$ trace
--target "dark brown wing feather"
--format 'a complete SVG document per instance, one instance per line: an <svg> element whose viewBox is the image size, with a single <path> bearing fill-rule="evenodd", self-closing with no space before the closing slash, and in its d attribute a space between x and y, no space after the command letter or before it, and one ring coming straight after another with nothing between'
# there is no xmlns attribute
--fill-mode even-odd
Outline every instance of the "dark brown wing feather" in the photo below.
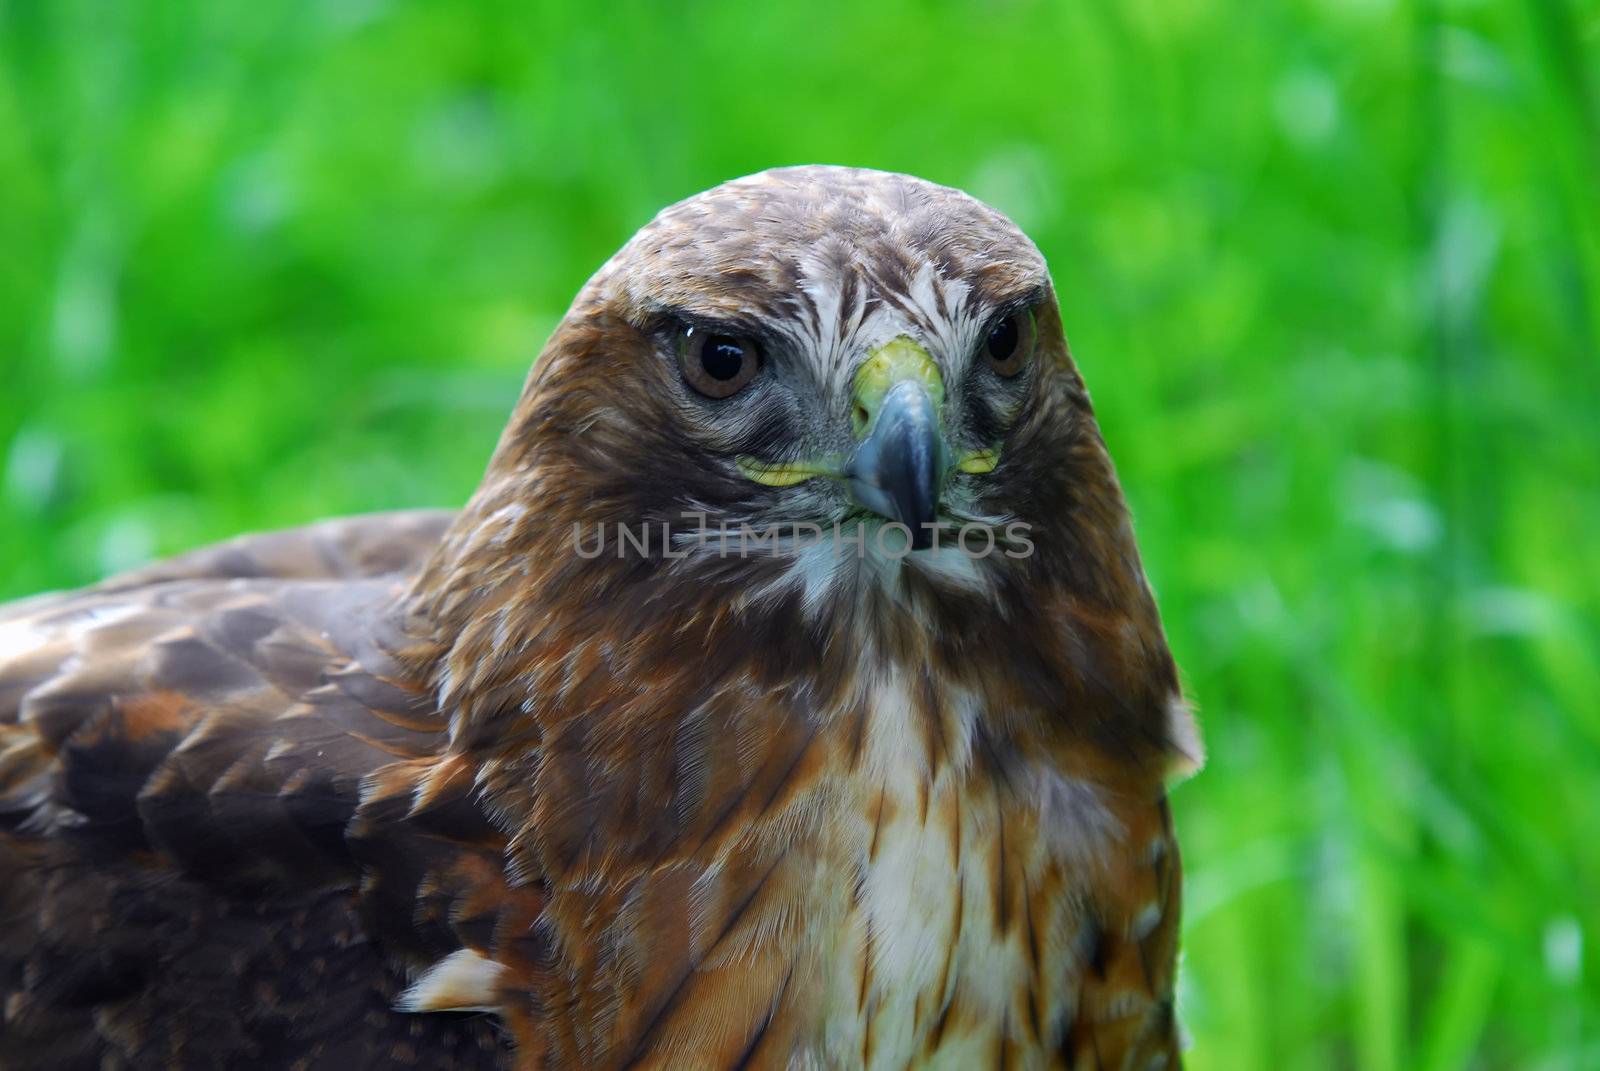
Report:
<svg viewBox="0 0 1600 1071"><path fill-rule="evenodd" d="M390 651L401 641L391 608L407 573L436 545L450 516L436 512L358 518L232 541L79 592L40 597L0 610L0 884L0 1067L493 1066L507 1058L496 1028L482 1015L407 1015L391 1010L407 979L407 952L461 947L454 934L430 937L412 911L387 911L378 892L481 870L481 857L499 855L492 831L467 800L462 777L426 778L444 736L428 692L406 678ZM383 837L360 835L364 785L426 780L433 791L411 820L383 824ZM474 885L460 878L458 900Z"/></svg>

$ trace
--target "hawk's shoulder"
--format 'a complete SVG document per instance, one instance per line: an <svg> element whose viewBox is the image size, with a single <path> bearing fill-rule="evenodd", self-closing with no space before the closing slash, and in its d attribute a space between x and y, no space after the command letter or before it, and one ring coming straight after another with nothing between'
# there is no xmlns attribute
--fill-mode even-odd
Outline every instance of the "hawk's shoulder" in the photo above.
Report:
<svg viewBox="0 0 1600 1071"><path fill-rule="evenodd" d="M156 830L131 828L142 800L154 799L181 774L227 758L231 767L250 749L242 737L263 737L283 757L302 739L338 725L372 742L405 748L403 732L437 733L436 719L418 723L414 708L430 706L419 687L402 683L390 646L400 640L387 618L404 578L439 540L449 514L406 513L363 517L236 539L105 581L87 590L38 596L0 609L0 822L23 833L44 834L71 827L77 833L148 839ZM359 771L364 762L323 752L321 767Z"/></svg>
<svg viewBox="0 0 1600 1071"><path fill-rule="evenodd" d="M395 873L472 868L494 832L479 818L475 845L430 844L401 820L354 834L372 784L423 781L442 750L445 726L427 685L406 669L399 601L409 578L440 540L451 515L419 512L362 517L229 541L75 592L40 596L0 610L0 869L12 876L0 891L0 1066L99 1062L104 1066L321 1063L347 1053L360 1066L385 1053L396 1063L494 1062L501 1055L498 1035L480 1019L402 1016L390 1010L407 982L405 951L430 952L414 918L386 919L372 904ZM451 833L472 824L455 809Z"/></svg>

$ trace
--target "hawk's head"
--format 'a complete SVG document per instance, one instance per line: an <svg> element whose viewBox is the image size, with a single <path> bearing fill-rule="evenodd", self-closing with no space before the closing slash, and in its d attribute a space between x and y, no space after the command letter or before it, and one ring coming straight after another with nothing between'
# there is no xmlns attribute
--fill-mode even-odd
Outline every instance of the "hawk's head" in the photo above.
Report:
<svg viewBox="0 0 1600 1071"><path fill-rule="evenodd" d="M615 373L637 379L642 390L635 413L669 436L655 457L678 474L664 502L662 482L645 491L644 512L703 503L713 521L786 535L800 522L856 533L856 517L868 517L858 558L916 548L911 569L965 562L957 544L960 525L982 528L965 540L975 549L992 546L996 529L1020 518L1014 466L996 476L999 460L1050 381L1069 366L1042 259L1032 243L1001 215L959 192L903 176L840 168L797 168L731 182L665 211L603 269L587 293L595 308L631 327L630 366ZM852 546L815 551L809 572L844 580L853 571L820 564ZM573 374L557 356L544 374L547 385ZM703 496L685 493L704 473Z"/></svg>
<svg viewBox="0 0 1600 1071"><path fill-rule="evenodd" d="M1073 498L1104 490L1110 474L1097 457L1070 477L1077 443L1094 438L1086 398L1067 351L1043 258L1031 242L1001 214L958 191L901 175L832 167L775 170L725 184L663 211L595 275L547 350L496 464L560 469L559 486L583 502L573 536L586 549L627 557L648 535L656 559L678 573L736 574L769 595L794 587L813 611L865 593L873 583L899 590L925 582L989 594L1011 563L1044 551L1034 537L1050 538Z"/></svg>
<svg viewBox="0 0 1600 1071"><path fill-rule="evenodd" d="M453 627L483 630L491 619L501 648L527 630L548 637L560 621L595 631L680 631L688 644L718 642L787 648L774 662L849 652L976 664L970 645L1004 649L1008 675L1061 691L1042 666L1099 658L1098 675L1159 676L1157 690L1177 688L1116 481L1064 337L1046 265L1036 246L1000 213L958 191L901 174L819 166L778 169L727 183L664 210L591 278L546 347L473 504L425 585L439 606L461 610ZM1071 616L1092 622L1091 634L1073 633Z"/></svg>

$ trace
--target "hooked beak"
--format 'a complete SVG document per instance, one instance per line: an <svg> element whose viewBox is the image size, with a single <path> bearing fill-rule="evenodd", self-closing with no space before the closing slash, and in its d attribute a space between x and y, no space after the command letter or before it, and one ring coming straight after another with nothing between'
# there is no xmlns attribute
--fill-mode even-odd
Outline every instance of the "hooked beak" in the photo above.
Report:
<svg viewBox="0 0 1600 1071"><path fill-rule="evenodd" d="M848 493L856 504L908 527L913 550L931 547L939 496L947 466L948 451L940 428L939 409L945 391L938 369L924 349L908 338L900 337L875 350L856 378L855 402L858 444L842 471Z"/></svg>
<svg viewBox="0 0 1600 1071"><path fill-rule="evenodd" d="M931 524L935 520L944 466L942 458L944 448L932 402L923 386L913 381L902 381L889 389L870 434L862 441L843 469L848 493L858 505L907 526L911 533L913 549L926 549L932 542Z"/></svg>
<svg viewBox="0 0 1600 1071"><path fill-rule="evenodd" d="M900 336L873 349L854 379L852 423L857 445L842 465L835 458L773 463L752 457L737 457L738 470L748 479L770 487L789 487L821 476L843 481L850 499L859 506L908 528L913 550L933 547L933 530L945 477L951 471L983 475L997 468L999 448L973 449L952 460L940 417L945 394L941 373L928 352L910 337Z"/></svg>

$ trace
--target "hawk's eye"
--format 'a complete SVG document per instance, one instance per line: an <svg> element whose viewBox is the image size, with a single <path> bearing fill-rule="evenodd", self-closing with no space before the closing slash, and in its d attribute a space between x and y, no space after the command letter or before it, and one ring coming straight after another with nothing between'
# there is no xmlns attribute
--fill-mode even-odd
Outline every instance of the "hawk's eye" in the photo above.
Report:
<svg viewBox="0 0 1600 1071"><path fill-rule="evenodd" d="M731 396L748 384L759 369L758 347L751 340L730 335L718 334L689 324L680 331L678 348L680 368L685 379L694 390L711 399L723 399Z"/></svg>
<svg viewBox="0 0 1600 1071"><path fill-rule="evenodd" d="M1017 375L1025 368L1034 348L1035 331L1032 313L1025 310L1008 315L997 321L990 327L982 346L982 352L989 365L997 374L1008 378Z"/></svg>

